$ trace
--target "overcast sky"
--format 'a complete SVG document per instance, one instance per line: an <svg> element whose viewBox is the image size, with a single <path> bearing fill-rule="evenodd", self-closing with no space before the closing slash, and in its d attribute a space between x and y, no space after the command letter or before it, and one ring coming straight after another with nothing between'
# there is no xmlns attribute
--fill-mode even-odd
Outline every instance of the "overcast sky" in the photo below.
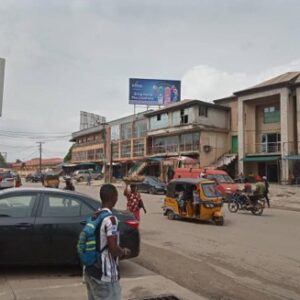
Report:
<svg viewBox="0 0 300 300"><path fill-rule="evenodd" d="M28 1L22 0L0 0L0 57L6 58L6 67L3 108L3 115L0 119L0 130L31 132L50 132L59 133L72 132L79 129L79 110L102 114L110 120L132 113L134 108L128 104L128 78L133 77L182 80L182 98L195 98L208 101L227 96L240 89L245 88L286 71L300 70L300 20L299 16L300 1L296 0L223 0L150 0L146 1L136 0L69 0ZM0 151L7 151L9 162L17 158L26 159L37 156L38 151L34 140L22 138L6 138L0 135ZM67 139L62 142L49 142L44 145L44 156L63 156L70 145Z"/></svg>

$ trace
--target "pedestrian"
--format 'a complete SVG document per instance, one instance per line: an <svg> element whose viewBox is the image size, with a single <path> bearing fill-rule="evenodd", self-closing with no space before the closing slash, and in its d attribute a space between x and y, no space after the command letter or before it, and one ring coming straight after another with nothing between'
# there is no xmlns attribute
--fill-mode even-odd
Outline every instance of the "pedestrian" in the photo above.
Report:
<svg viewBox="0 0 300 300"><path fill-rule="evenodd" d="M90 187L92 178L91 176L91 172L89 171L88 171L87 181L87 185L89 185Z"/></svg>
<svg viewBox="0 0 300 300"><path fill-rule="evenodd" d="M264 176L262 177L265 187L264 196L267 202L268 207L270 207L270 203L268 195L269 191L269 183L266 176Z"/></svg>
<svg viewBox="0 0 300 300"><path fill-rule="evenodd" d="M146 212L146 210L143 201L142 201L140 193L138 192L135 184L131 184L130 187L130 191L128 191L128 185L126 182L126 186L124 192L124 196L126 196L127 200L127 209L134 214L136 219L139 221L140 221L140 209L143 208L145 214Z"/></svg>
<svg viewBox="0 0 300 300"><path fill-rule="evenodd" d="M110 214L102 220L99 230L99 242L96 243L98 248L97 250L100 255L99 261L94 265L85 267L84 279L87 287L88 300L121 300L121 287L119 282L120 278L118 263L119 263L119 257L128 257L130 254L130 250L126 248L122 248L119 246L119 242L118 219L113 215L112 210L118 200L118 193L116 187L110 184L105 184L101 187L100 196L102 203L102 207L99 213L106 211Z"/></svg>

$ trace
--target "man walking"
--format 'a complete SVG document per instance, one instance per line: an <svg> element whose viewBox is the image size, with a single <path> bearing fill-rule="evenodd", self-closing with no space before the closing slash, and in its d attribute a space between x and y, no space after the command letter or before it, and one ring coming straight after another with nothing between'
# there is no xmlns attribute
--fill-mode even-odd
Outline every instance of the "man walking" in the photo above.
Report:
<svg viewBox="0 0 300 300"><path fill-rule="evenodd" d="M119 241L118 220L112 213L112 209L115 205L118 199L118 193L116 187L110 184L104 184L101 188L100 193L100 197L102 201L102 207L99 213L107 211L110 215L103 219L97 232L99 239L96 244L98 249L97 249L100 254L100 259L95 265L85 267L85 280L87 288L88 300L121 300L121 288L119 282L120 277L118 264L119 260L119 257L125 257L130 255L130 250L126 248L119 248Z"/></svg>
<svg viewBox="0 0 300 300"><path fill-rule="evenodd" d="M268 197L269 189L269 183L266 176L264 176L262 177L265 187L264 196L267 202L268 207L270 208L270 202Z"/></svg>

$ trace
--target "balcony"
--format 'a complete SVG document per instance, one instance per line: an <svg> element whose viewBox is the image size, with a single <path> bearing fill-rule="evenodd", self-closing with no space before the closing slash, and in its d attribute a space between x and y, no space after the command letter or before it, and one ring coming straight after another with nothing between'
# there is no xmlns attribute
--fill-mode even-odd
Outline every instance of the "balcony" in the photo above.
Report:
<svg viewBox="0 0 300 300"><path fill-rule="evenodd" d="M176 154L190 152L198 152L200 148L199 144L171 144L167 145L156 145L149 147L147 153L149 154L147 155L166 154Z"/></svg>
<svg viewBox="0 0 300 300"><path fill-rule="evenodd" d="M250 144L246 144L245 150L246 154L267 154L265 153L272 154L276 154L281 153L281 142L270 142L266 143L260 143Z"/></svg>

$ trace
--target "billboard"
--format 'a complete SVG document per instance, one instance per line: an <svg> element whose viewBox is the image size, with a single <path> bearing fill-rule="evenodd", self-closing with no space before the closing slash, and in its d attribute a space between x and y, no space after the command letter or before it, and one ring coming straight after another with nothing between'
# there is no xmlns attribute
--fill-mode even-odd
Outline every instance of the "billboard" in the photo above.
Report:
<svg viewBox="0 0 300 300"><path fill-rule="evenodd" d="M154 105L167 105L174 102L180 101L181 86L181 82L176 80L165 80L147 79L129 78L129 104Z"/></svg>
<svg viewBox="0 0 300 300"><path fill-rule="evenodd" d="M0 117L2 114L2 106L3 98L4 82L4 76L5 64L5 60L1 58L0 59Z"/></svg>
<svg viewBox="0 0 300 300"><path fill-rule="evenodd" d="M80 113L80 130L91 128L97 126L106 122L106 118L102 116L82 111Z"/></svg>

